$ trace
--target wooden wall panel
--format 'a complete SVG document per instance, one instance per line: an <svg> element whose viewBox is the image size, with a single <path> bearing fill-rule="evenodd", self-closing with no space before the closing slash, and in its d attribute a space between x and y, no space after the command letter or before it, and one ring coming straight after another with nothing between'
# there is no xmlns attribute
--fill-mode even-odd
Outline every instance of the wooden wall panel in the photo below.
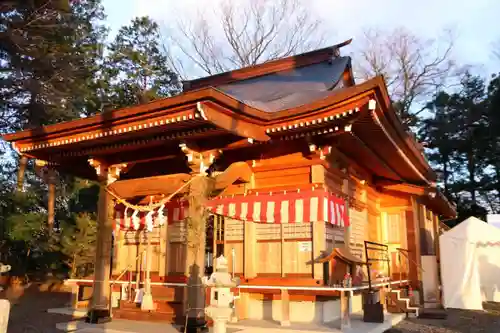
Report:
<svg viewBox="0 0 500 333"><path fill-rule="evenodd" d="M126 245L122 247L122 253L126 254L121 257L117 267L118 269L117 275L121 274L123 270L125 270L130 264L129 271L145 271L146 267L146 257L142 254L140 258L137 258L139 254L145 250L147 246L143 246L139 247L136 243L136 245ZM160 254L160 248L159 244L150 245L152 246L151 272L159 272Z"/></svg>
<svg viewBox="0 0 500 333"><path fill-rule="evenodd" d="M256 274L270 274L272 273L277 274L281 273L281 242L260 242L256 244L256 251L255 256L259 259L257 265Z"/></svg>
<svg viewBox="0 0 500 333"><path fill-rule="evenodd" d="M276 187L280 186L295 185L306 184L310 183L310 178L311 172L309 166L304 167L298 167L283 169L264 171L254 172L255 182L255 189L264 188Z"/></svg>
<svg viewBox="0 0 500 333"><path fill-rule="evenodd" d="M185 266L187 258L187 246L182 243L170 243L170 252L168 266L168 272L175 274L184 274L185 270Z"/></svg>
<svg viewBox="0 0 500 333"><path fill-rule="evenodd" d="M233 261L232 250L235 249L235 262L234 273L238 274L243 273L244 269L244 259L243 254L244 246L243 242L234 243L230 242L225 244L224 251L224 255L228 261L228 268L230 273L234 272L233 271Z"/></svg>
<svg viewBox="0 0 500 333"><path fill-rule="evenodd" d="M360 211L356 209L350 208L349 211L350 224L349 231L349 240L351 252L361 258L364 258L364 241L368 239L368 215L366 209Z"/></svg>
<svg viewBox="0 0 500 333"><path fill-rule="evenodd" d="M312 266L310 263L313 254L309 251L300 251L305 248L301 246L301 241L288 241L284 243L284 252L285 256L284 261L284 274L312 274Z"/></svg>
<svg viewBox="0 0 500 333"><path fill-rule="evenodd" d="M244 238L244 222L239 220L229 218L225 217L227 218L224 218L224 233L225 241L240 241L242 242Z"/></svg>

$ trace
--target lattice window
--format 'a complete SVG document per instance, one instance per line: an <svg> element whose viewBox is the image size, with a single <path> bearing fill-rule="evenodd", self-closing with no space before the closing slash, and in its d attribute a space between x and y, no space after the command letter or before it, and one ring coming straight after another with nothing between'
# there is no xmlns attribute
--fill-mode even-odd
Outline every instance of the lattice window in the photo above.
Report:
<svg viewBox="0 0 500 333"><path fill-rule="evenodd" d="M224 226L225 240L228 241L243 241L244 233L244 222L240 220L237 220L225 217L224 220Z"/></svg>
<svg viewBox="0 0 500 333"><path fill-rule="evenodd" d="M367 238L368 221L368 217L366 209L361 211L352 208L349 209L350 227L350 244L351 252L356 255L360 258L363 258L364 254L364 242Z"/></svg>

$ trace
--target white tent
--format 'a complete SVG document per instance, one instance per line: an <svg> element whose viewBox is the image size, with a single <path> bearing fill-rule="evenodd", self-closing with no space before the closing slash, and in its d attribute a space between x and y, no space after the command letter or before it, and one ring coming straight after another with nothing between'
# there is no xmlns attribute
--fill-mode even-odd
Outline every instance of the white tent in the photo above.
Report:
<svg viewBox="0 0 500 333"><path fill-rule="evenodd" d="M500 302L500 229L490 225L474 217L471 217L440 236L440 249L441 273L443 288L443 304L445 308L454 308L476 310L483 310L482 303L486 301Z"/></svg>

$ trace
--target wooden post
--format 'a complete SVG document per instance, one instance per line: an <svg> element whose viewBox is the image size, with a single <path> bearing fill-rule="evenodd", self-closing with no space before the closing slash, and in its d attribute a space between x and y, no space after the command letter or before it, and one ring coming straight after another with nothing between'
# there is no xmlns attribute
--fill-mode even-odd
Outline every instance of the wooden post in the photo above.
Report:
<svg viewBox="0 0 500 333"><path fill-rule="evenodd" d="M159 268L159 274L165 278L165 280L168 275L168 255L169 251L168 246L169 243L168 238L168 224L164 224L166 225L160 226L160 245Z"/></svg>
<svg viewBox="0 0 500 333"><path fill-rule="evenodd" d="M255 223L250 221L246 221L244 225L244 278L253 278L256 276L255 263L255 256L256 250L255 252L256 242L256 232Z"/></svg>
<svg viewBox="0 0 500 333"><path fill-rule="evenodd" d="M312 258L312 274L314 279L318 280L323 281L323 268L321 263L316 263L316 260L321 257L322 253L326 248L326 227L324 221L311 221L312 229L312 254L311 252Z"/></svg>
<svg viewBox="0 0 500 333"><path fill-rule="evenodd" d="M281 301L282 309L281 322L281 326L290 326L290 304L289 293L287 289L281 289Z"/></svg>
<svg viewBox="0 0 500 333"><path fill-rule="evenodd" d="M97 234L97 240L93 290L91 306L89 313L90 321L95 322L104 317L109 317L110 287L110 270L113 226L111 212L112 214L111 197L105 188L108 181L108 168L101 165L98 174L101 187L99 192L98 211L97 223L98 227Z"/></svg>
<svg viewBox="0 0 500 333"><path fill-rule="evenodd" d="M77 309L78 308L79 296L79 292L80 288L79 288L78 284L74 283L72 284L71 285L71 306L73 309Z"/></svg>
<svg viewBox="0 0 500 333"><path fill-rule="evenodd" d="M17 177L17 190L19 191L23 191L24 187L24 181L25 173L28 162L28 157L24 155L20 155L19 158L19 163Z"/></svg>
<svg viewBox="0 0 500 333"><path fill-rule="evenodd" d="M205 260L206 224L207 214L204 208L210 192L213 187L213 180L204 176L195 176L190 185L189 198L189 208L187 244L188 245L187 262L188 277L186 301L187 301L187 314L192 321L201 316L203 319L205 304L205 299L204 290L202 284L202 277L204 276Z"/></svg>
<svg viewBox="0 0 500 333"><path fill-rule="evenodd" d="M380 301L383 306L384 311L388 310L387 309L386 294L386 287L385 285L381 287L379 292L380 294Z"/></svg>
<svg viewBox="0 0 500 333"><path fill-rule="evenodd" d="M281 259L281 277L285 277L286 273L285 272L285 239L284 224L282 223L280 224L281 240L281 253L280 251Z"/></svg>
<svg viewBox="0 0 500 333"><path fill-rule="evenodd" d="M349 299L347 295L348 291L340 291L340 297L341 295L340 304L340 309L341 321L340 319L341 324L340 329L343 330L346 328L350 328L350 322L349 303Z"/></svg>
<svg viewBox="0 0 500 333"><path fill-rule="evenodd" d="M49 230L52 230L54 226L55 216L55 208L56 186L55 184L56 180L56 176L55 171L53 168L49 168L48 181L48 207L47 211L48 215L48 220L47 222Z"/></svg>
<svg viewBox="0 0 500 333"><path fill-rule="evenodd" d="M421 256L420 236L419 217L419 206L414 197L411 198L412 208L411 212L407 212L406 221L408 226L407 230L408 234L408 249L411 251L408 253L409 261L408 259L409 264L410 280L413 288L420 288L420 282L422 278L420 270Z"/></svg>

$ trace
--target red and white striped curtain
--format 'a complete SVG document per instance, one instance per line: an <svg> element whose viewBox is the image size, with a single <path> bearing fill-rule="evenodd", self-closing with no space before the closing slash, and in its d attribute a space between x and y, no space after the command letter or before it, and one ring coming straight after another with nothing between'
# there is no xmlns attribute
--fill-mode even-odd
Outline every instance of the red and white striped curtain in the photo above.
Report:
<svg viewBox="0 0 500 333"><path fill-rule="evenodd" d="M322 189L317 190L272 192L217 198L211 200L208 207L213 213L245 221L250 221L264 223L307 223L313 221L324 221L340 227L345 227L349 226L349 222L347 208L344 199L340 198Z"/></svg>
<svg viewBox="0 0 500 333"><path fill-rule="evenodd" d="M349 227L348 211L344 200L322 189L314 190L304 190L258 193L247 195L238 195L226 197L218 197L213 199L208 203L207 208L212 213L244 221L251 221L259 223L308 223L314 221L323 221L339 227ZM149 230L158 225L171 224L184 219L187 215L188 202L184 200L173 200L158 209L151 212L140 212L128 209L122 204L115 206L115 219L116 227L122 230L141 230L145 228Z"/></svg>

